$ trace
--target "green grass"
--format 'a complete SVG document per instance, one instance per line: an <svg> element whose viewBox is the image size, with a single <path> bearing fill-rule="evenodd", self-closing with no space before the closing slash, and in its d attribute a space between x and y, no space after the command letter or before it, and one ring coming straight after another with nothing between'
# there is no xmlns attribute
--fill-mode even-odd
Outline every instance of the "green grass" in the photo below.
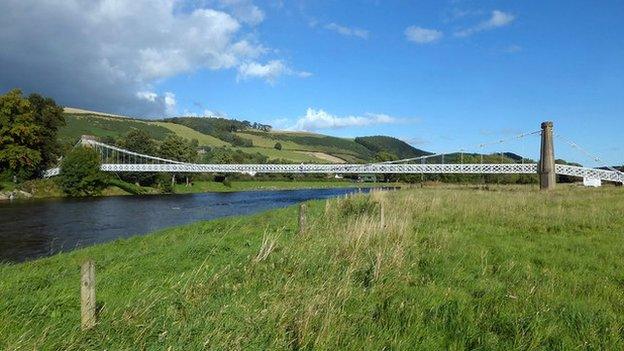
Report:
<svg viewBox="0 0 624 351"><path fill-rule="evenodd" d="M231 145L230 144L217 138L213 136L201 133L183 125L167 122L149 122L149 125L154 125L166 128L181 137L190 140L194 139L198 140L199 146L214 146L218 147Z"/></svg>
<svg viewBox="0 0 624 351"><path fill-rule="evenodd" d="M11 181L0 181L0 191L11 191L15 189L16 188L16 184Z"/></svg>
<svg viewBox="0 0 624 351"><path fill-rule="evenodd" d="M146 131L153 138L157 140L163 140L169 135L174 133L163 126L154 125L143 121L127 118L109 117L105 117L97 115L81 114L65 114L66 125L59 130L59 140L69 143L77 142L81 135L91 135L99 137L111 137L118 138L124 136L132 129L140 129Z"/></svg>
<svg viewBox="0 0 624 351"><path fill-rule="evenodd" d="M290 150L278 150L273 148L251 147L232 147L232 149L239 150L248 153L259 153L267 156L271 160L279 159L286 160L296 163L306 162L311 163L327 163L327 161L322 160L316 157L302 153Z"/></svg>
<svg viewBox="0 0 624 351"><path fill-rule="evenodd" d="M286 180L280 181L262 181L254 180L252 181L230 181L231 186L227 187L220 182L200 181L193 182L193 185L187 186L184 184L177 184L175 188L175 193L190 193L213 192L229 192L240 191L263 190L303 189L341 188L350 187L365 187L384 186L389 185L384 183L355 183L348 181L335 181L321 180L315 181L305 180L301 181L297 180L293 181ZM390 186L396 186L395 182L390 184Z"/></svg>
<svg viewBox="0 0 624 351"><path fill-rule="evenodd" d="M301 146L298 150L323 152L328 154L337 156L344 159L350 159L359 163L369 160L374 156L372 151L350 139L310 133L274 132L247 131L246 133L272 139L284 143L294 143ZM344 155L348 155L346 158Z"/></svg>
<svg viewBox="0 0 624 351"><path fill-rule="evenodd" d="M247 217L234 217L161 231L152 235L118 241L23 264L0 266L0 349L175 350L213 349L222 350L306 349L487 350L624 350L624 217L624 188L587 189L566 187L551 193L540 193L533 187L490 187L491 191L457 187L412 189L372 195L372 207L364 197L310 203L307 234L298 236L295 206ZM95 330L80 332L79 289L79 265L85 258L94 258L97 269L97 299L101 308ZM379 207L376 203L384 203L385 228L378 223Z"/></svg>
<svg viewBox="0 0 624 351"><path fill-rule="evenodd" d="M264 133L260 132L252 133L238 132L234 134L246 139L252 140L254 146L258 147L267 148L274 148L275 144L279 141L282 145L282 150L308 150L304 145L301 145L291 141L277 140L273 138L271 133Z"/></svg>

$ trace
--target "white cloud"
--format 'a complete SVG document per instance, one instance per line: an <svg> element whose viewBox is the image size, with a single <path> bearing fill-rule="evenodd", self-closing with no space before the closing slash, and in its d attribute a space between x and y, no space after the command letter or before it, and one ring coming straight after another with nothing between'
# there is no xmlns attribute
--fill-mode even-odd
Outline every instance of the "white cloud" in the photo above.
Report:
<svg viewBox="0 0 624 351"><path fill-rule="evenodd" d="M493 10L489 19L480 23L475 26L455 32L454 36L461 37L466 37L472 35L476 33L493 29L506 26L510 24L515 20L515 16L512 14L503 12L498 10Z"/></svg>
<svg viewBox="0 0 624 351"><path fill-rule="evenodd" d="M173 116L177 114L176 105L176 101L175 94L171 92L166 92L162 95L158 95L157 93L150 91L141 91L136 93L136 96L138 99L148 101L163 108L164 112L167 116Z"/></svg>
<svg viewBox="0 0 624 351"><path fill-rule="evenodd" d="M167 115L171 116L176 114L176 103L175 94L171 92L165 92L164 97L164 101Z"/></svg>
<svg viewBox="0 0 624 351"><path fill-rule="evenodd" d="M522 51L523 49L523 47L515 44L507 46L504 50L504 52L512 54L513 53L517 53Z"/></svg>
<svg viewBox="0 0 624 351"><path fill-rule="evenodd" d="M343 26L335 23L330 23L325 25L325 29L327 29L338 33L344 36L350 36L357 37L363 39L367 39L369 35L369 31L360 28Z"/></svg>
<svg viewBox="0 0 624 351"><path fill-rule="evenodd" d="M277 78L283 75L293 75L302 78L306 78L312 75L310 72L300 71L296 71L287 66L282 60L272 60L264 64L256 62L248 62L241 64L238 68L238 73L237 80L243 80L251 78L258 78L263 79L272 84L277 80Z"/></svg>
<svg viewBox="0 0 624 351"><path fill-rule="evenodd" d="M164 97L159 98L150 93L154 84L166 78L203 69L216 70L237 68L242 64L255 61L269 50L256 40L245 24L256 24L263 20L265 14L249 0L207 0L192 8L182 8L186 2L175 0L152 1L148 0L118 1L114 0L47 0L5 0L0 3L0 21L2 28L0 35L0 67L12 67L2 72L0 91L19 86L27 92L35 91L54 97L60 104L128 115L155 116L168 112Z"/></svg>
<svg viewBox="0 0 624 351"><path fill-rule="evenodd" d="M439 40L443 37L443 33L441 31L414 26L410 26L405 29L405 35L408 40L417 43L422 44L435 42Z"/></svg>
<svg viewBox="0 0 624 351"><path fill-rule="evenodd" d="M136 95L139 99L147 100L148 101L155 102L157 97L158 97L157 93L148 91L139 91L141 92L137 92Z"/></svg>
<svg viewBox="0 0 624 351"><path fill-rule="evenodd" d="M385 114L378 114L368 113L363 116L351 116L339 117L331 114L321 109L308 108L305 116L301 117L290 129L297 130L304 130L333 129L352 127L360 127L381 124L390 124L399 122L399 119L390 116Z"/></svg>
<svg viewBox="0 0 624 351"><path fill-rule="evenodd" d="M251 0L218 0L218 2L222 8L228 9L232 12L233 16L243 22L247 23L251 25L256 25L260 23L264 20L265 16L264 12L259 8L253 4Z"/></svg>

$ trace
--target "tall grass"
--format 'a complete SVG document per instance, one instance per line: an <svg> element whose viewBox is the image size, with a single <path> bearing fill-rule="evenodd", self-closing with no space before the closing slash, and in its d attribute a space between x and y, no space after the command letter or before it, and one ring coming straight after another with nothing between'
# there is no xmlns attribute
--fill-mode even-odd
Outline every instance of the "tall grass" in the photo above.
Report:
<svg viewBox="0 0 624 351"><path fill-rule="evenodd" d="M297 214L295 206L258 215L205 222L135 238L118 241L23 264L0 266L0 348L5 349L302 349L497 349L501 350L574 349L624 349L624 218L624 190L616 188L600 189L563 188L553 193L541 193L529 187L492 187L488 190L428 188L358 195L310 204L306 235L297 235ZM80 332L78 264L87 257L96 259L97 297L101 308L97 327L89 332ZM381 202L385 211L385 227L379 224Z"/></svg>

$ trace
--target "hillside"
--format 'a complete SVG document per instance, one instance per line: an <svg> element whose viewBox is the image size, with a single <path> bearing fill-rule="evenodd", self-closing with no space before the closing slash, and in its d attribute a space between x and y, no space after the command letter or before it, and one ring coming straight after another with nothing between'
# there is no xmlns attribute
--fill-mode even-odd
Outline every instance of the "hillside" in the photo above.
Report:
<svg viewBox="0 0 624 351"><path fill-rule="evenodd" d="M91 135L110 141L121 138L133 129L145 130L155 141L161 141L170 135L177 135L186 139L196 139L199 145L205 147L225 147L232 150L238 150L250 154L260 153L269 159L297 163L305 162L312 163L324 163L365 162L373 155L370 151L351 140L309 133L275 133L253 128L254 124L218 118L195 118L187 117L155 121L103 114L97 112L74 109L66 109L65 113L66 125L59 130L59 139L68 147L76 143L82 135ZM278 141L282 146L281 150L274 148ZM256 128L267 128L263 124Z"/></svg>
<svg viewBox="0 0 624 351"><path fill-rule="evenodd" d="M139 129L145 131L158 143L171 135L176 135L189 140L196 139L200 147L223 148L248 154L261 154L269 160L296 163L362 163L374 161L377 154L381 152L389 153L401 159L430 155L430 152L416 148L398 139L388 136L368 136L351 139L304 132L273 131L270 126L255 123L219 118L181 117L162 120L146 120L75 109L65 109L66 126L60 129L59 138L67 147L71 146L83 135L92 135L113 142L123 137L132 129ZM444 157L445 162L481 162L481 154L452 154ZM518 162L522 156L510 153L503 153L502 162ZM484 155L484 162L500 162L502 158L498 155ZM437 157L425 161L430 163L443 161ZM281 148L275 148L278 142Z"/></svg>
<svg viewBox="0 0 624 351"><path fill-rule="evenodd" d="M415 148L403 141L389 136L368 136L366 137L356 137L355 142L360 144L372 151L376 153L381 152L386 152L398 157L400 159L412 158L432 154L426 151Z"/></svg>

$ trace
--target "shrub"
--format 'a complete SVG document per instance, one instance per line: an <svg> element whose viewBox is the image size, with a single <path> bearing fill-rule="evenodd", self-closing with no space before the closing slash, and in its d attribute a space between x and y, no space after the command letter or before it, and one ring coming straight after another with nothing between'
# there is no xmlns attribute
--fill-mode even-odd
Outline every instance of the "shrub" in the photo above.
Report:
<svg viewBox="0 0 624 351"><path fill-rule="evenodd" d="M274 146L275 149L278 150L282 150L282 144L279 142L277 142Z"/></svg>
<svg viewBox="0 0 624 351"><path fill-rule="evenodd" d="M70 196L82 196L95 195L99 194L106 184L104 174L100 171L100 166L99 154L93 148L77 147L70 152L63 160L61 166L61 170L59 178L59 183L64 193Z"/></svg>
<svg viewBox="0 0 624 351"><path fill-rule="evenodd" d="M225 177L222 183L223 185L229 188L233 187L232 186L230 179L226 177L226 179Z"/></svg>
<svg viewBox="0 0 624 351"><path fill-rule="evenodd" d="M355 216L370 215L374 214L378 212L378 204L371 199L370 196L349 196L349 197L342 199L338 202L338 212L340 216L345 217Z"/></svg>
<svg viewBox="0 0 624 351"><path fill-rule="evenodd" d="M119 179L112 178L107 181L107 185L115 186L131 194L136 195L141 195L146 193L145 189L144 189L140 186L134 185L136 184L129 183Z"/></svg>
<svg viewBox="0 0 624 351"><path fill-rule="evenodd" d="M172 183L171 174L162 173L158 175L158 179L157 181L159 189L164 193L174 193L175 190Z"/></svg>

